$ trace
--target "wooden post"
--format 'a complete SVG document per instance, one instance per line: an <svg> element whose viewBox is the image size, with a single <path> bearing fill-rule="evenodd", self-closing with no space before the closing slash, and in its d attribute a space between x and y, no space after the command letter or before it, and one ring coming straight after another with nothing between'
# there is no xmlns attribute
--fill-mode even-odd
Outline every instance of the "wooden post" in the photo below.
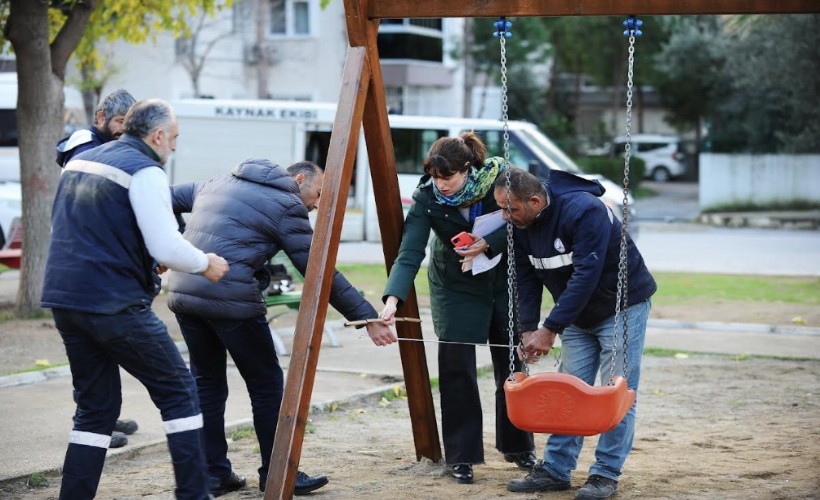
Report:
<svg viewBox="0 0 820 500"><path fill-rule="evenodd" d="M387 112L383 83L376 42L379 21L370 21L368 27L367 46L371 68L371 82L368 90L363 123L373 185L378 187L374 192L385 259L388 274L397 256L402 237L403 218L395 159ZM442 457L436 421L424 344L420 342L400 342L399 348L401 357L417 459L423 456L436 462ZM422 339L422 332L420 323L396 323L396 330L400 338ZM418 318L419 314L415 291L412 289L398 315Z"/></svg>
<svg viewBox="0 0 820 500"><path fill-rule="evenodd" d="M341 231L357 147L370 72L366 57L366 49L362 47L350 47L347 54L339 103L334 122L315 232L311 245L300 309L298 313L293 347L266 484L265 499L291 498L295 483L318 359Z"/></svg>

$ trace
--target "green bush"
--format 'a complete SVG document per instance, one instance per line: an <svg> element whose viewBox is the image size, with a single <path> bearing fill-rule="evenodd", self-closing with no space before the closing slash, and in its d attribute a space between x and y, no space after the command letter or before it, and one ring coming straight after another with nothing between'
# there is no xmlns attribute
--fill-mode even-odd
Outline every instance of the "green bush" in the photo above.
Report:
<svg viewBox="0 0 820 500"><path fill-rule="evenodd" d="M586 173L593 174L599 174L609 179L619 185L622 185L623 180L624 162L622 158L597 157L586 157L577 159L577 163ZM633 157L630 160L630 189L634 191L638 189L644 177L645 167L645 162L639 158Z"/></svg>

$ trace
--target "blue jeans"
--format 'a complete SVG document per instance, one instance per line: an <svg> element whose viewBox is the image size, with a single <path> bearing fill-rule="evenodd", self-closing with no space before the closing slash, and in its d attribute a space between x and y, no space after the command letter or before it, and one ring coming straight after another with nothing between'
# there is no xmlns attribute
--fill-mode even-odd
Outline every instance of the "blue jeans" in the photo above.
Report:
<svg viewBox="0 0 820 500"><path fill-rule="evenodd" d="M206 498L209 493L202 442L202 420L194 381L179 352L167 332L166 328L149 307L134 306L112 315L95 314L61 309L52 309L55 323L65 346L73 378L74 397L77 407L64 465L60 499L94 499L98 485L111 435L120 412L122 398L119 365L139 380L147 389L153 402L161 412L176 479L176 498L198 500Z"/></svg>
<svg viewBox="0 0 820 500"><path fill-rule="evenodd" d="M218 320L183 314L176 314L177 320L189 349L191 370L195 378L204 420L205 451L209 475L222 480L231 474L231 463L227 457L224 416L228 390L226 370L226 359L229 352L245 383L251 400L255 432L260 446L261 466L258 470L261 482L266 481L284 387L283 372L278 360L268 324L264 316L243 320Z"/></svg>
<svg viewBox="0 0 820 500"><path fill-rule="evenodd" d="M627 456L631 450L633 443L641 360L649 311L652 303L647 300L626 308L628 335L627 364L628 370L625 377L629 388L636 391L636 400L616 429L600 435L595 455L596 460L589 470L590 475L596 474L618 481ZM561 334L562 360L559 371L576 376L590 385L594 384L599 368L603 383L609 382L612 363L612 348L615 317L613 315L590 329L582 329L571 325ZM570 480L584 441L583 436L551 435L548 439L544 454L544 469L559 480ZM615 357L615 375L623 376L624 352L621 318L618 327L618 340Z"/></svg>

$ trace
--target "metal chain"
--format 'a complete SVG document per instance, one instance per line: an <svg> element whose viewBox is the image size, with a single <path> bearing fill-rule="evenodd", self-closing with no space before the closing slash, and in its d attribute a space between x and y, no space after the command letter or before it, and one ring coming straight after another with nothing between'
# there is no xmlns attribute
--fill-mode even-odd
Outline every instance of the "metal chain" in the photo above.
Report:
<svg viewBox="0 0 820 500"><path fill-rule="evenodd" d="M502 109L503 131L503 153L506 167L509 168L509 135L508 112L508 96L506 58L506 39L503 34L499 37L500 43L501 81L501 99Z"/></svg>
<svg viewBox="0 0 820 500"><path fill-rule="evenodd" d="M626 310L628 305L627 241L628 219L629 176L630 170L631 146L633 70L634 66L634 51L635 35L631 33L629 39L626 105L626 139L624 159L623 202L618 273L618 282L616 298L616 306L613 337L613 343L610 374L610 383L614 380L619 320L621 319L623 340L623 373L625 379L628 372L628 323Z"/></svg>
<svg viewBox="0 0 820 500"><path fill-rule="evenodd" d="M513 226L509 216L506 224L507 234L507 271L508 305L509 358L509 369L508 380L514 381L515 363L515 335L518 330L518 305L517 282L513 245ZM508 216L511 202L510 196L509 145L509 134L507 88L506 47L506 39L502 32L499 38L500 44L501 90L502 115L503 127L503 150L505 170L505 183L507 195L507 204ZM527 373L526 363L522 363L522 370Z"/></svg>

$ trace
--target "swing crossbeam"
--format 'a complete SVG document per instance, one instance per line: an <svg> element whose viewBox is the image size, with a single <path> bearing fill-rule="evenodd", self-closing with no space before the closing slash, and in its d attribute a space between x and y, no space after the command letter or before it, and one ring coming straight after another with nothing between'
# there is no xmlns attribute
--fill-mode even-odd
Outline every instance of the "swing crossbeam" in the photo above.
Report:
<svg viewBox="0 0 820 500"><path fill-rule="evenodd" d="M579 378L563 373L541 373L528 376L516 371L513 380L508 380L504 387L508 416L513 425L527 432L584 436L589 436L607 432L615 428L622 420L635 401L635 390L628 389L626 380L619 376L615 377L610 385L590 386Z"/></svg>
<svg viewBox="0 0 820 500"><path fill-rule="evenodd" d="M616 2L596 0L450 0L444 2L437 0L391 1L378 0L367 3L367 17L371 19L404 18L481 17L572 16L676 15L697 14L701 15L734 14L803 13L817 12L818 8L816 0L688 0L684 2L677 0L620 0Z"/></svg>

